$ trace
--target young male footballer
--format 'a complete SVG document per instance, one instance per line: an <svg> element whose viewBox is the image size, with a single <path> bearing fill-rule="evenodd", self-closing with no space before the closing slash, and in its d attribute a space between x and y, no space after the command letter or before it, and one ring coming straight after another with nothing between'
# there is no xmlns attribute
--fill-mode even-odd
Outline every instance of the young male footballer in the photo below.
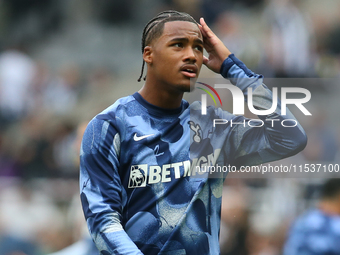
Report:
<svg viewBox="0 0 340 255"><path fill-rule="evenodd" d="M90 232L95 243L101 254L122 254L126 255L139 254L161 254L214 255L219 254L219 238L221 197L224 178L209 178L208 174L196 174L196 167L204 164L215 165L231 165L239 167L243 165L254 165L291 156L302 150L306 144L306 136L300 124L287 128L266 120L262 127L254 127L239 125L213 125L213 118L232 120L236 122L249 121L242 116L235 116L219 108L208 107L206 116L201 116L201 105L198 101L190 105L183 98L183 93L190 91L190 80L198 77L202 64L227 79L244 92L245 98L249 87L253 89L253 105L258 109L269 109L272 104L272 94L262 82L263 77L252 72L232 54L201 18L199 25L189 14L174 11L165 11L153 18L144 28L142 39L143 65L140 80L146 63L147 69L144 86L134 94L120 99L90 121L84 135L81 149L80 188L82 205ZM258 117L264 119L296 120L289 111L282 117L280 102L276 111L270 115ZM209 57L202 56L204 47Z"/></svg>

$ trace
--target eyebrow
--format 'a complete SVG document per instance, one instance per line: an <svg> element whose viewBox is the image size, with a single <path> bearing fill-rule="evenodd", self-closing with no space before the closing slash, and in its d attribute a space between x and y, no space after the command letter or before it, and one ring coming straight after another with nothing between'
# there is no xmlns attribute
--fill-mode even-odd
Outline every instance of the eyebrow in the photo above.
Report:
<svg viewBox="0 0 340 255"><path fill-rule="evenodd" d="M175 42L179 41L184 42L188 42L189 40L190 39L183 37L185 38L174 38L170 40L170 42L174 42L177 41ZM203 41L200 39L198 38L193 41L196 43L198 43L203 45Z"/></svg>

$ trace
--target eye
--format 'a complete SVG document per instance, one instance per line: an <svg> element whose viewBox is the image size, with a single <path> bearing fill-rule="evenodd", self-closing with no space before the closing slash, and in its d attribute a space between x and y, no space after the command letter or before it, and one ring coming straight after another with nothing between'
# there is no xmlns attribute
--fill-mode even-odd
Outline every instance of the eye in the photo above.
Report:
<svg viewBox="0 0 340 255"><path fill-rule="evenodd" d="M203 52L203 46L199 45L198 45L194 47L196 48L195 49L201 52Z"/></svg>
<svg viewBox="0 0 340 255"><path fill-rule="evenodd" d="M183 47L183 43L177 42L179 43L175 43L171 46L182 48Z"/></svg>

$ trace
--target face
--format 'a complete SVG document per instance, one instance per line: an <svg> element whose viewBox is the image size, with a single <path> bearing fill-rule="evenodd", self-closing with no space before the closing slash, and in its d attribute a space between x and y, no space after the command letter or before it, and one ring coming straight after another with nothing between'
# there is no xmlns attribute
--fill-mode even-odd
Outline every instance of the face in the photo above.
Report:
<svg viewBox="0 0 340 255"><path fill-rule="evenodd" d="M144 49L144 59L148 65L147 77L151 79L151 81L157 83L160 89L164 89L170 92L177 92L181 93L190 91L190 79L192 78L196 79L198 77L203 61L203 37L197 25L191 22L183 21L174 21L165 23L163 33L160 37L155 39L151 44Z"/></svg>

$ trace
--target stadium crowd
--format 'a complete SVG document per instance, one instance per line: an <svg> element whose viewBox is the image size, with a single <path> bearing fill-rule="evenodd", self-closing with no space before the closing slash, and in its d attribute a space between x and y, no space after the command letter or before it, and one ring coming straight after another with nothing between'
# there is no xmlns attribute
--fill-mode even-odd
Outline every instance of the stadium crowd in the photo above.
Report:
<svg viewBox="0 0 340 255"><path fill-rule="evenodd" d="M79 154L80 140L87 122L96 114L111 104L119 97L133 93L140 86L137 82L141 59L139 51L142 24L159 11L170 9L188 12L197 19L202 16L236 56L246 63L249 68L269 78L303 78L308 79L335 78L340 76L340 5L338 1L278 0L189 0L138 1L76 0L50 1L42 0L5 0L0 2L0 255L23 254L30 255L49 254L62 249L88 236L80 206L78 191ZM227 178L223 195L221 238L221 255L281 255L289 226L296 217L315 203L317 192L324 179L306 175L305 178L269 178L245 179ZM308 87L315 101L310 103L314 116L301 119L309 139L306 150L281 164L312 162L340 163L339 111L336 109L340 88L324 85Z"/></svg>

